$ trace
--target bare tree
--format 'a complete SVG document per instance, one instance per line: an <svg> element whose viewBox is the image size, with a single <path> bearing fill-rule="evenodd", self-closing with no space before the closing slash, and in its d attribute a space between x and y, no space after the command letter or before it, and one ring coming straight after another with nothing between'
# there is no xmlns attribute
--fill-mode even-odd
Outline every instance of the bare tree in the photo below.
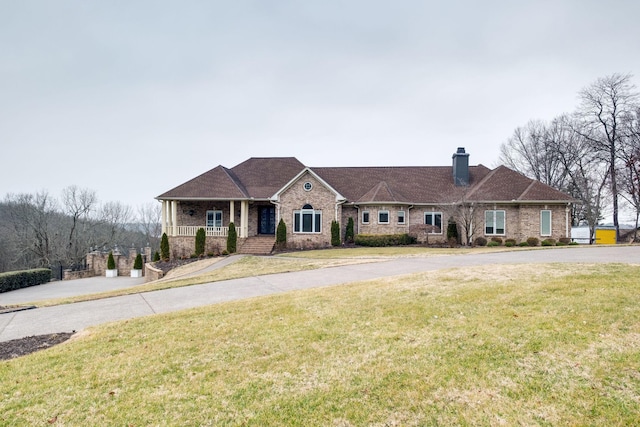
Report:
<svg viewBox="0 0 640 427"><path fill-rule="evenodd" d="M95 191L79 187L72 185L62 190L62 204L63 212L67 214L71 222L65 256L67 263L77 264L81 262L89 247L88 241L86 237L90 222L88 221L91 213L97 203L97 199Z"/></svg>
<svg viewBox="0 0 640 427"><path fill-rule="evenodd" d="M567 191L581 202L574 210L574 224L586 223L589 227L591 239L594 235L595 227L601 217L603 205L606 195L605 191L609 176L609 169L608 165L600 161L598 154L593 151L589 141L578 133L567 133L564 139L559 140L555 149L567 172L568 180Z"/></svg>
<svg viewBox="0 0 640 427"><path fill-rule="evenodd" d="M638 95L632 82L630 74L614 74L598 79L592 84L580 91L581 104L577 112L580 122L576 130L590 142L595 152L600 154L602 159L608 166L609 182L613 204L613 221L617 232L619 228L618 209L618 200L619 192L617 179L620 156L620 148L623 142L625 122L631 115L637 107Z"/></svg>
<svg viewBox="0 0 640 427"><path fill-rule="evenodd" d="M127 231L125 226L132 221L132 211L130 206L117 202L107 202L102 205L98 214L98 221L103 226L99 228L100 232L94 239L94 243L92 246L102 247L103 246L110 246L118 242L122 242Z"/></svg>
<svg viewBox="0 0 640 427"><path fill-rule="evenodd" d="M149 202L149 203L138 206L137 213L137 219L140 226L147 239L147 243L153 248L159 248L159 241L161 233L161 204L153 202Z"/></svg>
<svg viewBox="0 0 640 427"><path fill-rule="evenodd" d="M21 266L36 267L49 267L54 259L56 250L56 232L53 222L57 219L56 202L44 190L33 195L29 194L9 194L5 199L6 217L12 229L15 245L14 252L15 260L14 264Z"/></svg>
<svg viewBox="0 0 640 427"><path fill-rule="evenodd" d="M621 184L621 195L633 210L635 217L635 223L633 240L636 241L640 215L640 106L635 112L626 122L625 138L620 153L623 162L623 166L619 172L619 180Z"/></svg>
<svg viewBox="0 0 640 427"><path fill-rule="evenodd" d="M529 177L538 180L555 188L564 189L566 182L567 172L555 149L558 141L563 139L566 132L565 116L553 120L549 125L539 120L531 120L523 127L517 127L513 134L500 148L500 160L504 165Z"/></svg>

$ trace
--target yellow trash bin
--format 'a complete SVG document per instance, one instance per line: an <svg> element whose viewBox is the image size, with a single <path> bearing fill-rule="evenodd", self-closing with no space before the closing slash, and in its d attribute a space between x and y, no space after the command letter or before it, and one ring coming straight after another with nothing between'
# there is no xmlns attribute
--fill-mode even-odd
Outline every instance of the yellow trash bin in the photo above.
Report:
<svg viewBox="0 0 640 427"><path fill-rule="evenodd" d="M597 227L595 231L595 244L616 244L617 240L616 229L613 227Z"/></svg>

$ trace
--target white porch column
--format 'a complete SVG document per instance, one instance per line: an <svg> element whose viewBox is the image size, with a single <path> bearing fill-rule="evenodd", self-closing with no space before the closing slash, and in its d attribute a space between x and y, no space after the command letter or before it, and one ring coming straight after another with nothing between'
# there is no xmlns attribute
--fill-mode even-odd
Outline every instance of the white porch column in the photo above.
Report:
<svg viewBox="0 0 640 427"><path fill-rule="evenodd" d="M249 204L248 200L244 200L242 201L241 202L241 219L240 223L241 223L240 237L244 238L248 237L248 208Z"/></svg>
<svg viewBox="0 0 640 427"><path fill-rule="evenodd" d="M235 204L233 200L231 200L230 203L230 222L233 222L235 226L236 223L235 216Z"/></svg>
<svg viewBox="0 0 640 427"><path fill-rule="evenodd" d="M178 202L174 200L175 201L171 201L171 226L172 236L176 236L177 235L177 231L176 227L177 223L177 208Z"/></svg>
<svg viewBox="0 0 640 427"><path fill-rule="evenodd" d="M166 216L167 202L163 199L161 202L161 224L162 234L167 233L167 214Z"/></svg>

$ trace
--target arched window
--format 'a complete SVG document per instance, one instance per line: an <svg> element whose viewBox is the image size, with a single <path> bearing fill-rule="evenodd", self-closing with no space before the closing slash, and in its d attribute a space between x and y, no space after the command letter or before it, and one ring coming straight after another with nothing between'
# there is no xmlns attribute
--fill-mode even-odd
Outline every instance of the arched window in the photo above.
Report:
<svg viewBox="0 0 640 427"><path fill-rule="evenodd" d="M294 210L294 233L321 233L322 223L322 210L314 210L312 206L306 203L301 210Z"/></svg>

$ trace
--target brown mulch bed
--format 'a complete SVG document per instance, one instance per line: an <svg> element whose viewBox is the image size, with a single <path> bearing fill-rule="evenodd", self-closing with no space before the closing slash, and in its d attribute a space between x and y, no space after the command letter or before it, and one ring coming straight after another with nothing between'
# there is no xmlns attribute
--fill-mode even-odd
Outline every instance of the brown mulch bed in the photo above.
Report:
<svg viewBox="0 0 640 427"><path fill-rule="evenodd" d="M74 332L69 333L58 333L34 336L17 339L4 342L0 342L0 360L7 360L22 356L41 350L48 348L52 346L66 341L72 336Z"/></svg>

